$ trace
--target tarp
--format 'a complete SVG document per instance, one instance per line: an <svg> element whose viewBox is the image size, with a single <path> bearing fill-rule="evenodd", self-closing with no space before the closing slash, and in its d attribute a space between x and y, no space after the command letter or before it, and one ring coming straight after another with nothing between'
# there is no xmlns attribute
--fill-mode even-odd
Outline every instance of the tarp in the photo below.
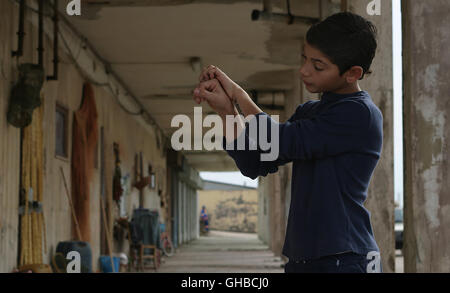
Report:
<svg viewBox="0 0 450 293"><path fill-rule="evenodd" d="M134 209L131 224L132 233L131 237L134 243L140 243L150 245L156 245L157 248L161 248L160 245L160 233L159 214L155 211L151 211L147 209ZM144 251L144 253L149 253L148 251Z"/></svg>
<svg viewBox="0 0 450 293"><path fill-rule="evenodd" d="M82 239L77 240L90 242L90 204L89 183L91 179L94 166L94 156L98 139L98 127L97 120L98 116L94 96L94 91L91 83L84 83L83 96L80 109L74 113L73 128L71 171L72 193L73 203L76 215L80 228ZM74 240L78 238L75 232L74 222L72 232Z"/></svg>

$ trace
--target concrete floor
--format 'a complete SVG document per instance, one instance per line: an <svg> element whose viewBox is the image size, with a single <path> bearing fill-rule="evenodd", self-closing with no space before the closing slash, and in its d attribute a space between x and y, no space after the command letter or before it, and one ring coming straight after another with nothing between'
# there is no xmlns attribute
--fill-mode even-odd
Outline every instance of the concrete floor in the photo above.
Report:
<svg viewBox="0 0 450 293"><path fill-rule="evenodd" d="M164 257L161 265L156 273L283 273L285 269L281 267L284 263L280 257L276 257L258 238L256 234L237 233L217 231L210 231L209 236L204 236L180 247L172 257ZM146 272L156 272L151 269Z"/></svg>

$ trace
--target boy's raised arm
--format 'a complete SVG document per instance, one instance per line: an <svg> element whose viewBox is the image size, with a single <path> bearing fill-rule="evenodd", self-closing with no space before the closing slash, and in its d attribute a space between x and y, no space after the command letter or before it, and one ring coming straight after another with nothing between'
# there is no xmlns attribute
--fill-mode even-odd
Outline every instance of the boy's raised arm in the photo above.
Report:
<svg viewBox="0 0 450 293"><path fill-rule="evenodd" d="M253 101L250 97L245 90L239 87L234 93L233 99L239 106L244 116L246 117L250 115L256 115L263 112Z"/></svg>

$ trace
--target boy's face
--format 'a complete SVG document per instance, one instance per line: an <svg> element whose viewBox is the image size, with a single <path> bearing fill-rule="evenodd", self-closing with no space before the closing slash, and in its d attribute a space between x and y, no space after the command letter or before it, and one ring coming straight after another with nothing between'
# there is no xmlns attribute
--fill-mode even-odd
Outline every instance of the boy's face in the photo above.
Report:
<svg viewBox="0 0 450 293"><path fill-rule="evenodd" d="M305 85L307 90L312 93L332 92L344 87L347 85L345 75L340 76L338 66L334 64L319 50L311 46L305 41L302 56L302 65L300 69L301 78Z"/></svg>

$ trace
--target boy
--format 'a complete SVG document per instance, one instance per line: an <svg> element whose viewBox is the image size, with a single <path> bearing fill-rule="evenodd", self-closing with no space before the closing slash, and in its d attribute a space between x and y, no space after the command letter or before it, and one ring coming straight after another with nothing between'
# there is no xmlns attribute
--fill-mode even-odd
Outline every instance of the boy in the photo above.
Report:
<svg viewBox="0 0 450 293"><path fill-rule="evenodd" d="M367 197L368 185L381 154L383 131L382 115L367 92L361 90L358 83L369 71L377 46L375 26L362 17L351 13L338 13L311 27L307 33L302 56L301 78L309 92L322 94L320 101L311 101L299 106L293 116L285 123L276 123L254 103L244 90L219 69L213 66L206 68L200 77L201 82L194 92L194 99L199 103L204 100L225 120L226 115L239 115L232 102L237 102L244 116L254 115L259 128L259 123L267 123L267 137L271 137L271 126L275 125L279 135L279 155L276 161L262 161L260 156L263 152L259 146L257 150L237 150L235 138L243 134L247 145L257 142L259 138L251 136L242 119L235 130L224 127L224 147L244 175L253 179L278 171L279 166L293 161L291 200L283 254L290 259L285 268L285 272L335 272L354 273L382 270L379 261L379 249L374 238L369 213L363 205ZM378 255L378 263L373 270L368 255ZM266 116L266 120L259 118Z"/></svg>

